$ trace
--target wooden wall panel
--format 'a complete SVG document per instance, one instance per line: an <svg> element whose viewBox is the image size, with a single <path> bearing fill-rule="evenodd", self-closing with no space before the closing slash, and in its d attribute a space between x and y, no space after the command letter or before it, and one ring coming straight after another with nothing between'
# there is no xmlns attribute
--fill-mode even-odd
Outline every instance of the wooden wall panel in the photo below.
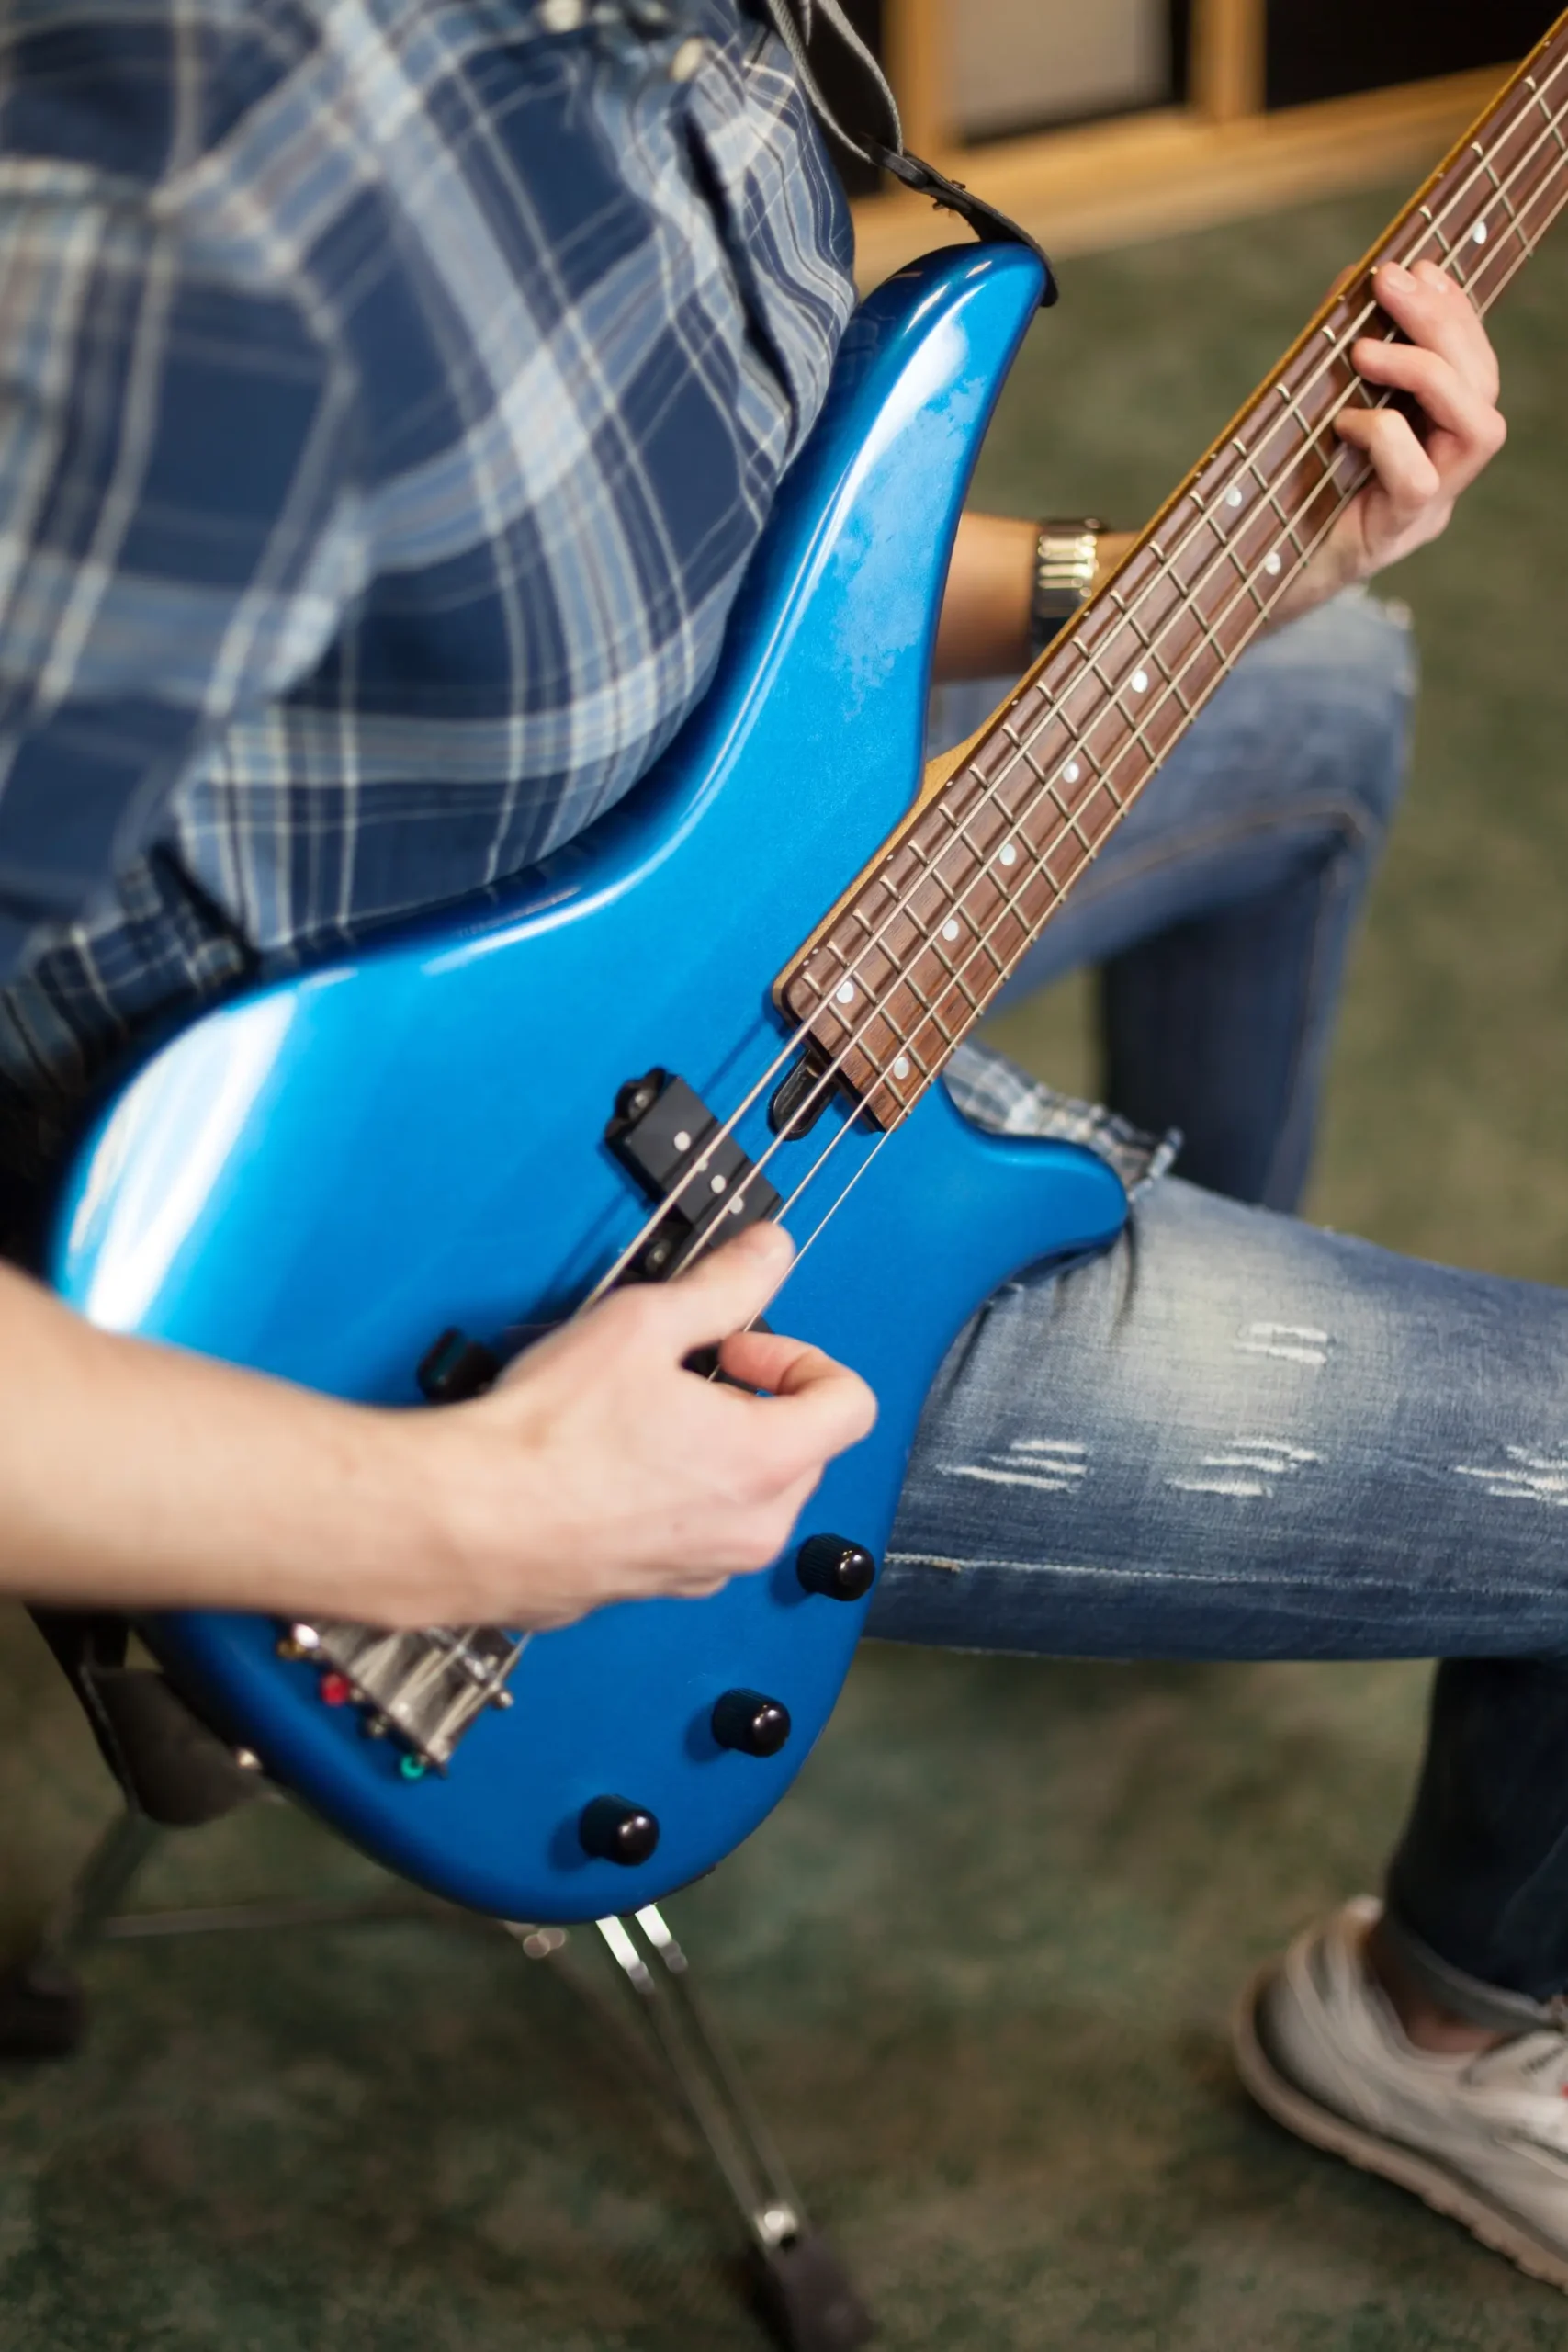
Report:
<svg viewBox="0 0 1568 2352"><path fill-rule="evenodd" d="M1498 86L1509 64L1555 14L1548 0L1170 0L1172 23L1187 27L1186 101L1130 115L966 146L956 130L947 42L982 13L975 0L880 0L882 50L905 112L907 144L983 193L1052 248L1064 254L1232 218L1331 192L1414 177L1432 164ZM1411 76L1391 85L1295 106L1266 107L1266 74L1277 62L1280 18L1269 35L1270 11L1297 6L1309 47L1334 9L1378 28L1402 17L1410 29ZM854 206L861 283L868 286L932 243L964 241L966 231L920 200L885 189ZM1441 24L1456 7L1472 34L1479 21L1500 28L1483 37L1502 51L1495 64L1421 77L1422 35ZM1099 6L1099 0L1063 0L1073 8Z"/></svg>

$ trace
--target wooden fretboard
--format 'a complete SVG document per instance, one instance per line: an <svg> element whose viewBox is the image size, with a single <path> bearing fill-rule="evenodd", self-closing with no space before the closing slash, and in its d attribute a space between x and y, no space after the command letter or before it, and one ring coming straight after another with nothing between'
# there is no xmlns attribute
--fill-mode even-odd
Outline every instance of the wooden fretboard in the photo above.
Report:
<svg viewBox="0 0 1568 2352"><path fill-rule="evenodd" d="M1370 295L1370 273L1385 261L1435 260L1486 311L1568 200L1568 14L1564 15L1364 259L1162 509L1108 582L1053 644L946 784L924 801L778 985L778 999L878 1127L893 1126L931 1082L1317 548L1371 471L1366 460L1333 434L1333 418L1348 405L1383 406L1393 395L1366 384L1349 363L1348 347L1360 335L1394 340L1398 332Z"/></svg>

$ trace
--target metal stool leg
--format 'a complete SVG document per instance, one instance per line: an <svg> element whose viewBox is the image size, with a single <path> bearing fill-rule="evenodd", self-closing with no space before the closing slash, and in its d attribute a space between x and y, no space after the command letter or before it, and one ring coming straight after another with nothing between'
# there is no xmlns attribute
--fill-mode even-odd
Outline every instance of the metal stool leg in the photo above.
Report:
<svg viewBox="0 0 1568 2352"><path fill-rule="evenodd" d="M744 2222L768 2318L786 2352L856 2352L875 2331L829 2241L814 2229L716 2018L693 1978L687 1956L657 1906L649 1905L630 1918L608 1917L595 1923L652 2029L652 2042L624 2022L626 2045L658 2078L672 2083ZM111 1822L26 1954L0 1976L0 2059L63 2058L78 2047L85 2027L85 1999L74 1965L95 1942L249 1929L285 1928L423 1917L450 1925L491 1929L493 1923L405 1888L366 1898L283 1899L238 1905L120 1914L118 1907L165 1832L133 1806ZM502 1922L533 1959L553 1959L570 1940L565 1929ZM569 1964L566 1972L577 1993L618 2027L623 2023L613 2004Z"/></svg>
<svg viewBox="0 0 1568 2352"><path fill-rule="evenodd" d="M26 1952L0 1974L0 2061L65 2057L79 2047L86 2027L86 2000L75 1965L94 1944L216 1933L366 1924L427 1917L446 1924L491 1925L411 1888L395 1888L365 1896L283 1898L215 1906L123 1912L118 1909L143 1864L169 1833L132 1805L113 1820Z"/></svg>
<svg viewBox="0 0 1568 2352"><path fill-rule="evenodd" d="M597 1921L598 1930L648 2017L674 2086L707 2148L747 2230L766 2314L787 2352L853 2352L872 2339L874 2325L829 2242L810 2225L797 2190L748 2089L732 2050L692 1975L689 1960L658 1907L649 1905L629 1919L613 1917ZM510 1928L534 1957L550 1957L566 1944L565 1933L517 1925Z"/></svg>
<svg viewBox="0 0 1568 2352"><path fill-rule="evenodd" d="M46 1921L31 1950L0 1977L0 2058L63 2058L78 2048L85 2028L85 2000L74 1963L99 1935L163 1834L145 1815L129 1807L116 1817L94 1847L82 1871Z"/></svg>

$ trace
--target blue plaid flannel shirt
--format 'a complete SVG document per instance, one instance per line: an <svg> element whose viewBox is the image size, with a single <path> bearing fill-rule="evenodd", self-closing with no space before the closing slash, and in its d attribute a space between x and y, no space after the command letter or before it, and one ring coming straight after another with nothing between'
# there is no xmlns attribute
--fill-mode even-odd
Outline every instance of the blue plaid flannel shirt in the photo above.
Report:
<svg viewBox="0 0 1568 2352"><path fill-rule="evenodd" d="M135 1034L291 957L321 956L378 922L484 888L570 837L629 789L699 697L777 483L816 416L852 297L847 210L782 43L733 0L23 0L0 23L0 1224L46 1181L85 1090ZM1117 1141L1010 1073L967 1057L954 1085L991 1121Z"/></svg>
<svg viewBox="0 0 1568 2352"><path fill-rule="evenodd" d="M727 0L17 0L0 26L0 1075L24 1095L74 1092L145 1023L240 983L263 958L322 954L362 927L513 875L600 814L644 772L701 693L776 485L817 413L852 296L848 212L781 43Z"/></svg>

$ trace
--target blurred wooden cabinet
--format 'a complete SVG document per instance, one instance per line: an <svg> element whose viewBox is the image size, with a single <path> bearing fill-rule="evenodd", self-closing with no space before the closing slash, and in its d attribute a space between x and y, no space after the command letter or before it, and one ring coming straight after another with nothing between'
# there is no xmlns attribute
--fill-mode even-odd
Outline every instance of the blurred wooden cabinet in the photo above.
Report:
<svg viewBox="0 0 1568 2352"><path fill-rule="evenodd" d="M900 102L908 146L979 189L1061 253L1194 225L1348 187L1416 178L1481 107L1507 68L1558 15L1551 0L852 0L852 14L882 56ZM921 202L881 188L866 171L852 176L862 279L868 284L950 232Z"/></svg>

